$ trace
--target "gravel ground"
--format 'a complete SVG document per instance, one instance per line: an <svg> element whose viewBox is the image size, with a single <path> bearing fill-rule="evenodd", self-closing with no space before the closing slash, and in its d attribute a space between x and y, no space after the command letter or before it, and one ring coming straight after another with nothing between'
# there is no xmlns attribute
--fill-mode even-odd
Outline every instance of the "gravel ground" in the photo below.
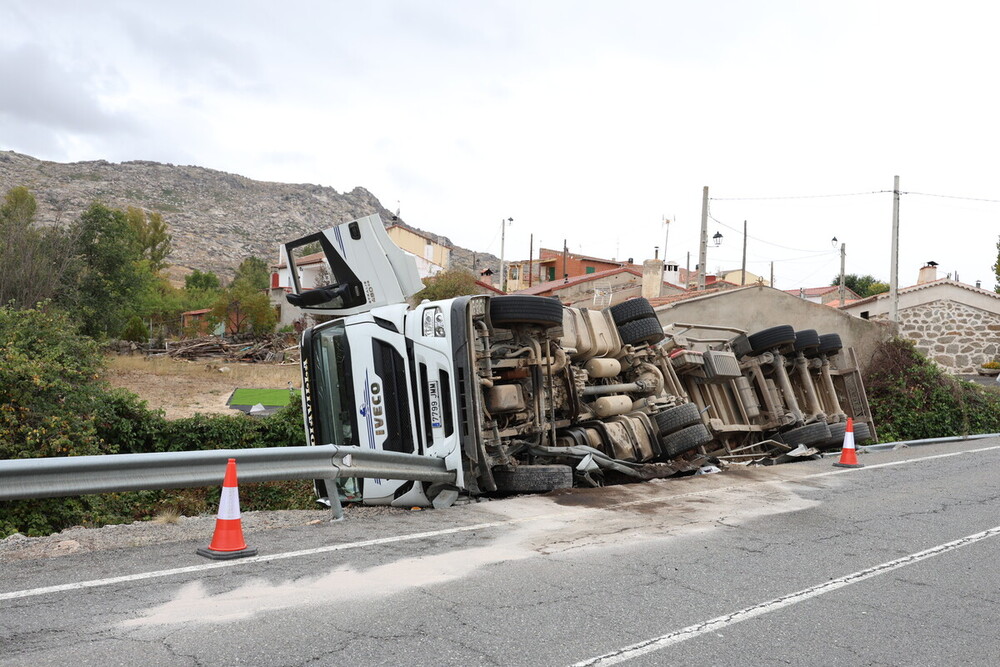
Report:
<svg viewBox="0 0 1000 667"><path fill-rule="evenodd" d="M0 540L0 562L30 559L54 558L76 553L99 551L189 540L202 540L213 534L215 515L193 517L180 517L174 522L147 521L105 526L101 528L72 527L46 537L28 537L18 533ZM328 509L311 510L257 511L242 512L241 517L244 531L253 532L315 524L329 521L331 515ZM381 515L405 513L410 510L382 506L368 507L352 505L344 508L345 517L357 519L373 518Z"/></svg>

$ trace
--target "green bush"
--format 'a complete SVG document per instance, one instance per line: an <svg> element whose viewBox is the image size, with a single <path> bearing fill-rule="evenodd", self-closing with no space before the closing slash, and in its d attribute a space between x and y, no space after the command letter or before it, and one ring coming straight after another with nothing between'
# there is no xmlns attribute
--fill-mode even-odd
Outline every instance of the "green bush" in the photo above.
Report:
<svg viewBox="0 0 1000 667"><path fill-rule="evenodd" d="M44 304L39 308L19 311L0 306L0 459L288 446L304 444L301 407L296 400L273 416L259 419L244 414L200 416L170 421L127 390L110 388L98 378L104 360L95 342L79 334L66 316ZM0 502L0 537L16 532L40 536L74 525L96 526L149 518L168 508L187 514L214 512L218 505L219 487L215 488L135 492L48 499ZM312 494L308 480L247 485L243 490L245 509L278 509L312 507Z"/></svg>
<svg viewBox="0 0 1000 667"><path fill-rule="evenodd" d="M201 415L186 419L166 420L159 411L151 411L134 395L122 390L112 390L103 395L93 413L93 432L101 437L103 453L132 453L304 445L301 406L294 402L270 417L256 418L240 413L233 415ZM0 502L0 538L18 531L28 535L46 535L74 525L95 526L149 519L168 509L186 515L214 513L217 509L224 470L220 470L219 486L215 487L99 494L64 498ZM305 479L240 485L242 510L309 509L315 507L311 483Z"/></svg>
<svg viewBox="0 0 1000 667"><path fill-rule="evenodd" d="M96 379L104 361L95 342L78 334L65 315L43 304L37 309L17 310L0 306L0 458L6 459L102 453L101 442L95 430L92 417L93 405L103 389Z"/></svg>
<svg viewBox="0 0 1000 667"><path fill-rule="evenodd" d="M915 349L911 342L897 338L882 344L875 352L864 379L877 433L881 442L1000 432L1000 393L973 383L957 380L944 372Z"/></svg>
<svg viewBox="0 0 1000 667"><path fill-rule="evenodd" d="M122 333L122 339L128 341L139 343L147 343L149 336L149 332L142 320L138 315L133 315L128 321Z"/></svg>

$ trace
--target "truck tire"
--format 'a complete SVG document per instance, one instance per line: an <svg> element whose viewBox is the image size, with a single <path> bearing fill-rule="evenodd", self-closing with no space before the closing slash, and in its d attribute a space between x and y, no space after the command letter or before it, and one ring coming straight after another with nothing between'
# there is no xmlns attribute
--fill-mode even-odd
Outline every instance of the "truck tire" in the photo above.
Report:
<svg viewBox="0 0 1000 667"><path fill-rule="evenodd" d="M789 325L779 325L779 326L768 328L747 337L753 354L759 354L776 347L794 344L795 340L795 330Z"/></svg>
<svg viewBox="0 0 1000 667"><path fill-rule="evenodd" d="M839 334L835 333L821 335L818 350L818 352L822 354L833 355L837 354L842 348L842 342Z"/></svg>
<svg viewBox="0 0 1000 667"><path fill-rule="evenodd" d="M526 295L504 295L490 298L490 317L493 324L503 327L507 325L526 324L540 325L549 328L563 325L563 306L559 301L550 298Z"/></svg>
<svg viewBox="0 0 1000 667"><path fill-rule="evenodd" d="M610 307L610 311L616 325L620 326L623 324L636 320L648 317L656 317L655 311L647 299L641 297L627 300L623 302Z"/></svg>
<svg viewBox="0 0 1000 667"><path fill-rule="evenodd" d="M542 493L558 489L571 488L573 481L573 474L570 465L529 465L507 466L494 468L492 472L499 492L504 493Z"/></svg>
<svg viewBox="0 0 1000 667"><path fill-rule="evenodd" d="M653 418L658 427L659 433L661 437L675 432L685 427L702 422L700 412L697 405L693 403L686 403L655 414Z"/></svg>
<svg viewBox="0 0 1000 667"><path fill-rule="evenodd" d="M713 441L712 436L703 424L695 424L661 437L663 455L663 459L670 459Z"/></svg>
<svg viewBox="0 0 1000 667"><path fill-rule="evenodd" d="M795 447L795 446L802 445L808 446L824 442L829 440L831 436L830 430L827 423L818 423L808 424L776 435L771 438L774 440Z"/></svg>
<svg viewBox="0 0 1000 667"><path fill-rule="evenodd" d="M795 332L795 351L810 352L818 348L820 341L819 334L813 329L800 330Z"/></svg>
<svg viewBox="0 0 1000 667"><path fill-rule="evenodd" d="M829 439L824 443L822 443L823 448L832 449L842 447L846 430L846 422L837 422L828 425L831 435Z"/></svg>
<svg viewBox="0 0 1000 667"><path fill-rule="evenodd" d="M853 426L855 444L859 444L871 439L872 438L871 431L867 423L855 423Z"/></svg>
<svg viewBox="0 0 1000 667"><path fill-rule="evenodd" d="M629 345L633 345L641 343L655 344L663 339L664 335L662 327L659 322L655 317L648 317L625 323L619 327L619 333L623 343Z"/></svg>

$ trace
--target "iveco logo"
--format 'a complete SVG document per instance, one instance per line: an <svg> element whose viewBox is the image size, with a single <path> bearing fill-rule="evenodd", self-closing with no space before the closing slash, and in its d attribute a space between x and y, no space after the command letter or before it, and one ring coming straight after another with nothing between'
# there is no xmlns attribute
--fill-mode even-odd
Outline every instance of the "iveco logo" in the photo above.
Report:
<svg viewBox="0 0 1000 667"><path fill-rule="evenodd" d="M385 428L383 402L383 398L381 392L381 385L377 382L370 382L369 389L368 402L363 403L359 411L361 416L367 418L374 428L374 435L385 435Z"/></svg>

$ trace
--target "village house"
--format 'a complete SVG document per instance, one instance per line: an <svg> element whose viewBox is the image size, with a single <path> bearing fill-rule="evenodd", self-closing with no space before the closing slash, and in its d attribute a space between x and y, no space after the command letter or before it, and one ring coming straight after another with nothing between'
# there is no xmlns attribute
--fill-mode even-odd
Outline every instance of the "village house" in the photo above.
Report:
<svg viewBox="0 0 1000 667"><path fill-rule="evenodd" d="M935 264L929 263L920 269L917 284L898 289L898 334L913 341L917 349L948 372L955 374L972 374L982 363L1000 359L1000 294L948 278L937 279ZM859 318L875 322L889 323L890 294L884 293L843 305L840 310Z"/></svg>

